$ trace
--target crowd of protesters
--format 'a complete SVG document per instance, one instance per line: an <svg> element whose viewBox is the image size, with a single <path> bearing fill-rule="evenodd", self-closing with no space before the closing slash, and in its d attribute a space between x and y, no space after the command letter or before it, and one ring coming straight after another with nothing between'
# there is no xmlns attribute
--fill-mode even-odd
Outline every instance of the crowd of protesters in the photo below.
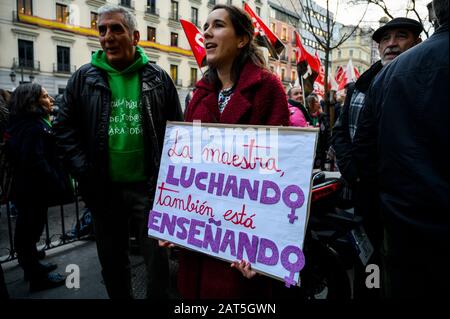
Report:
<svg viewBox="0 0 450 319"><path fill-rule="evenodd" d="M19 262L32 291L50 288L63 284L64 277L53 272L57 265L39 262L35 243L42 232L44 217L49 206L69 200L72 195L68 174L77 180L82 198L92 213L102 275L109 298L132 298L128 225L131 219L138 223L138 236L147 271L147 299L171 299L168 252L174 244L147 237L148 216L153 200L167 121L200 121L210 123L290 126L318 128L319 135L314 162L314 168L324 169L329 148L335 151L337 167L352 194L356 214L362 216L375 250L372 262L379 264L382 272L382 296L386 298L425 297L445 292L448 285L448 99L448 0L434 0L433 5L440 26L430 38L421 43L422 24L407 18L396 18L376 30L372 37L377 42L381 59L345 90L345 102L340 104L335 92L325 102L315 93L305 96L301 86L293 87L286 93L279 79L266 68L264 58L253 42L254 28L250 17L238 7L217 4L209 14L203 28L208 69L186 100L186 107L183 115L176 89L168 74L156 64L150 64L145 52L137 45L140 37L133 14L120 6L106 5L98 10L99 41L102 49L93 54L91 62L81 67L69 80L54 121L50 121L53 100L40 84L23 84L15 89L6 107L2 106L2 130L3 142L13 167L12 199L19 212L15 236L15 244ZM282 283L255 272L249 262L241 259L231 263L180 248L178 286L182 298L214 298L275 297ZM324 105L331 105L338 120L331 124Z"/></svg>

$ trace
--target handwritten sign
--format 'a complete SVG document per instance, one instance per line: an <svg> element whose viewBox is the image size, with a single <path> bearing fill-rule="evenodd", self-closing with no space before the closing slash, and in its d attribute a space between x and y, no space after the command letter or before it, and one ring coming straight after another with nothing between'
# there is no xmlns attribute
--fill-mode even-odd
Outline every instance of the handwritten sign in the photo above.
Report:
<svg viewBox="0 0 450 319"><path fill-rule="evenodd" d="M166 131L154 204L149 216L148 231L149 236L169 241L187 248L229 261L245 259L250 262L254 270L284 281L288 287L299 283L299 273L305 263L302 250L308 216L313 162L317 137L317 129L305 129L285 127L247 126L168 122Z"/></svg>

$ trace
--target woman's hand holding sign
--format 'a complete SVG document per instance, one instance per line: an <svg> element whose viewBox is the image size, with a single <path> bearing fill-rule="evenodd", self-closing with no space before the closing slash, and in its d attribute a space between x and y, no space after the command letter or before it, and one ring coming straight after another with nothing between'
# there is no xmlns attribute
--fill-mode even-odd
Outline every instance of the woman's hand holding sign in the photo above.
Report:
<svg viewBox="0 0 450 319"><path fill-rule="evenodd" d="M252 270L251 265L250 263L244 260L239 261L241 262L236 261L231 264L231 268L235 268L241 272L245 278L251 279L252 278L257 274L256 271Z"/></svg>

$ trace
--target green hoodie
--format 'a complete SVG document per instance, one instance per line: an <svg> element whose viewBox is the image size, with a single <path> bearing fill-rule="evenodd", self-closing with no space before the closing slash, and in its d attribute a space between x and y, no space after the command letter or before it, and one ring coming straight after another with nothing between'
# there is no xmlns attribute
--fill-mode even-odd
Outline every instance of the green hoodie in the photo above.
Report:
<svg viewBox="0 0 450 319"><path fill-rule="evenodd" d="M145 180L144 155L144 141L142 127L142 116L140 99L141 91L141 84L138 70L148 63L148 58L145 53L140 47L136 47L137 57L134 63L122 71L118 71L108 64L105 53L101 50L93 54L91 63L94 66L106 71L111 92L111 110L109 122L109 171L112 182L135 182Z"/></svg>

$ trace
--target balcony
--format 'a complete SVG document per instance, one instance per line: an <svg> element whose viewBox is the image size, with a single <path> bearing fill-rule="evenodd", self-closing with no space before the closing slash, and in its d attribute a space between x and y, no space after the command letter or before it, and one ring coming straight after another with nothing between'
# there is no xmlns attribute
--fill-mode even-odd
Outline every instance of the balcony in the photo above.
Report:
<svg viewBox="0 0 450 319"><path fill-rule="evenodd" d="M13 64L12 68L13 70L17 69L21 69L31 71L35 71L40 72L40 61L34 60L23 59L13 58Z"/></svg>
<svg viewBox="0 0 450 319"><path fill-rule="evenodd" d="M179 20L180 20L181 17L180 16L177 12L170 12L168 22L168 26L174 28L181 28L181 24Z"/></svg>
<svg viewBox="0 0 450 319"><path fill-rule="evenodd" d="M207 6L209 6L207 7L211 9L216 5L216 1L214 0L208 0Z"/></svg>
<svg viewBox="0 0 450 319"><path fill-rule="evenodd" d="M178 13L171 12L169 16L169 19L173 21L179 22L180 17Z"/></svg>
<svg viewBox="0 0 450 319"><path fill-rule="evenodd" d="M76 71L76 67L75 65L71 65L59 63L53 63L53 73L67 74L69 75L75 72Z"/></svg>
<svg viewBox="0 0 450 319"><path fill-rule="evenodd" d="M176 79L178 80L174 80L175 85L179 87L182 87L182 80L180 79Z"/></svg>
<svg viewBox="0 0 450 319"><path fill-rule="evenodd" d="M255 0L255 4L262 4L262 1L260 0Z"/></svg>
<svg viewBox="0 0 450 319"><path fill-rule="evenodd" d="M156 16L158 16L159 18L160 14L159 9L155 8L157 7L150 6L146 6L146 8L145 13L148 14Z"/></svg>
<svg viewBox="0 0 450 319"><path fill-rule="evenodd" d="M120 0L119 2L119 6L120 5L127 8L132 9L136 8L135 7L134 2L133 0Z"/></svg>

